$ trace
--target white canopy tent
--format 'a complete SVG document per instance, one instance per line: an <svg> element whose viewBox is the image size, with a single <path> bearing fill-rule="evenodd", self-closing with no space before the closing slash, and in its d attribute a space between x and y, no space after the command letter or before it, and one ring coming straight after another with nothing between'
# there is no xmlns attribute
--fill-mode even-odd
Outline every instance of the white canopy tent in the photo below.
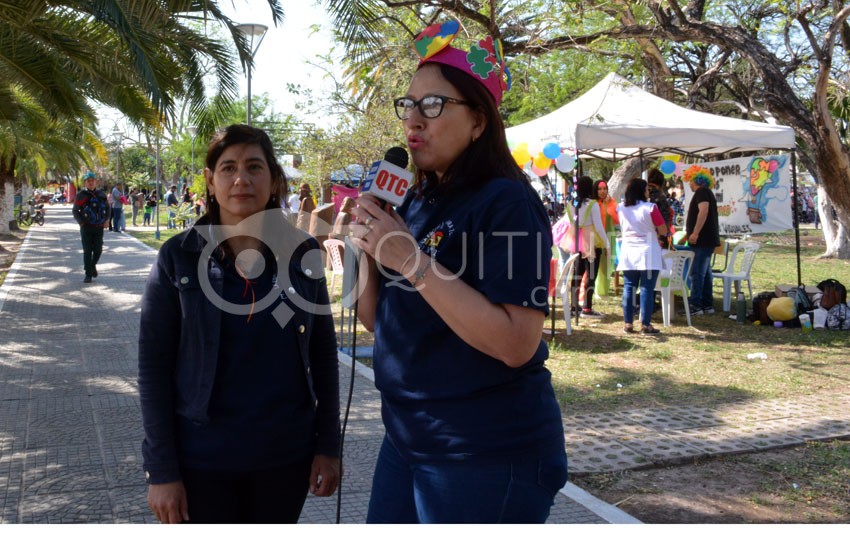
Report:
<svg viewBox="0 0 850 536"><path fill-rule="evenodd" d="M637 156L648 157L671 153L708 155L736 151L752 151L764 149L795 149L795 135L791 127L763 123L719 116L684 108L641 89L615 73L611 73L595 86L579 97L549 114L517 126L506 129L507 139L512 143L527 143L531 154L536 154L548 143L555 142L564 150L574 149L577 155L614 161Z"/></svg>
<svg viewBox="0 0 850 536"><path fill-rule="evenodd" d="M791 170L793 189L796 190L796 147L794 130L790 127L719 116L684 108L641 89L615 73L611 73L595 86L579 97L551 113L506 130L507 138L511 144L526 143L530 154L535 156L547 144L555 142L565 151L573 152L580 158L596 158L615 161L633 157L648 158L668 154L698 155L702 159L722 153L767 150L786 150L791 152ZM798 286L801 282L799 230L796 211L792 211L796 241Z"/></svg>

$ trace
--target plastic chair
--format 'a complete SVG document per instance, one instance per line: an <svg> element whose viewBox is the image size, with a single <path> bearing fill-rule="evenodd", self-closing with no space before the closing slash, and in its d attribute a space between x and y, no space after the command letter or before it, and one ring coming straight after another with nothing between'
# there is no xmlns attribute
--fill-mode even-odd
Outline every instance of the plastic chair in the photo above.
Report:
<svg viewBox="0 0 850 536"><path fill-rule="evenodd" d="M576 262L580 256L580 253L574 253L568 259L562 268L555 286L555 292L560 294L562 303L563 312L566 324L566 331L567 335L571 335L571 330L572 304L577 303L577 299L574 300L573 293L577 291L573 286L573 281Z"/></svg>
<svg viewBox="0 0 850 536"><path fill-rule="evenodd" d="M688 325L692 327L689 304L687 283L690 270L693 263L694 253L690 251L671 250L663 253L664 266L668 267L659 274L656 282L655 291L661 293L663 324L666 327L670 326L674 314L674 296L677 291L682 294Z"/></svg>
<svg viewBox="0 0 850 536"><path fill-rule="evenodd" d="M323 241L323 244L331 260L332 271L330 285L330 294L333 294L336 275L342 276L344 272L343 255L345 245L343 241L338 239L330 238Z"/></svg>
<svg viewBox="0 0 850 536"><path fill-rule="evenodd" d="M731 291L734 283L735 292L737 296L740 292L741 281L747 281L751 302L753 296L750 272L755 260L756 254L760 247L759 243L751 242L741 242L735 246L730 255L728 265L725 271L715 275L723 281L723 311L729 311L731 308Z"/></svg>
<svg viewBox="0 0 850 536"><path fill-rule="evenodd" d="M714 274L719 274L724 272L728 266L729 256L729 241L721 239L720 245L715 248L711 260L711 269ZM717 269L715 266L718 260L718 256L723 256L723 265Z"/></svg>

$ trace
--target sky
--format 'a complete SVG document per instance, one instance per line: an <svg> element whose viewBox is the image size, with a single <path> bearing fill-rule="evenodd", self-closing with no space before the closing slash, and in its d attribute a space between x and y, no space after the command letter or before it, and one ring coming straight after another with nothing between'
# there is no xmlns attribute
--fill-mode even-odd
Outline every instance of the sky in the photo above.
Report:
<svg viewBox="0 0 850 536"><path fill-rule="evenodd" d="M269 28L255 56L255 67L252 74L252 95L268 93L275 103L275 110L280 113L295 113L295 100L286 91L286 83L295 83L311 89L316 93L331 89L330 83L325 79L324 72L308 65L311 60L318 64L317 56L327 54L331 41L330 23L323 7L314 7L311 0L282 0L285 17L283 24L277 28L273 24L267 2L263 0L222 0L221 8L237 23L261 23ZM247 96L247 77L243 77L240 87L240 96ZM311 25L321 25L320 33L312 34ZM310 118L315 122L322 119Z"/></svg>
<svg viewBox="0 0 850 536"><path fill-rule="evenodd" d="M329 20L323 8L313 6L312 0L282 0L285 16L283 24L275 28L267 2L263 0L221 0L220 7L236 23L257 23L265 25L269 28L256 52L255 63L251 81L253 97L267 92L274 103L275 112L286 114L296 114L294 97L286 91L286 83L294 83L313 90L314 95L331 89L331 84L325 77L325 72L308 65L309 60L318 63L317 56L327 54L332 39ZM126 134L130 129L117 110L104 109L99 111L101 133L111 132L116 125ZM239 94L242 99L247 96L247 76L242 75ZM329 126L330 118L311 117L307 120L322 126ZM321 25L321 30L315 34L311 31L311 25Z"/></svg>

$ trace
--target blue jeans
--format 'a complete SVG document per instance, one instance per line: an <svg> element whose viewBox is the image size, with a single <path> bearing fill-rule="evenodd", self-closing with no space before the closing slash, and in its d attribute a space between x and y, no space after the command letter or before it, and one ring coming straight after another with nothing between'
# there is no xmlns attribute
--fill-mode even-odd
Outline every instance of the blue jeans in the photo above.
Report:
<svg viewBox="0 0 850 536"><path fill-rule="evenodd" d="M635 292L637 288L640 288L640 315L641 323L645 326L651 325L651 318L654 308L654 297L656 280L660 270L624 270L624 276L623 301L624 320L625 324L633 324L635 308L634 309Z"/></svg>
<svg viewBox="0 0 850 536"><path fill-rule="evenodd" d="M690 305L695 308L702 309L713 307L713 287L711 265L711 259L714 249L713 247L693 247L692 245L691 249L694 253L694 260L690 275L691 286Z"/></svg>
<svg viewBox="0 0 850 536"><path fill-rule="evenodd" d="M567 466L566 453L561 449L549 456L542 456L535 454L496 458L435 462L417 462L405 460L385 436L377 461L366 523L544 523L548 516L556 494L567 482Z"/></svg>

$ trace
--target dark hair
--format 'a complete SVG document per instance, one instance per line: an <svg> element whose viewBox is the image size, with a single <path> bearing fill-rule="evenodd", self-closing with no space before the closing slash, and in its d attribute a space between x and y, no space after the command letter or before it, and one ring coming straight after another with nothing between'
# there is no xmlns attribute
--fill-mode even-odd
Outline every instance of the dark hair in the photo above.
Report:
<svg viewBox="0 0 850 536"><path fill-rule="evenodd" d="M664 175L658 168L654 168L649 171L648 176L648 183L659 186L663 186L665 181Z"/></svg>
<svg viewBox="0 0 850 536"><path fill-rule="evenodd" d="M233 124L217 132L209 142L205 163L207 169L214 170L218 160L226 149L235 145L257 145L262 150L271 174L271 196L266 205L266 209L280 208L281 193L286 191L288 187L285 175L275 156L271 140L263 130L243 124ZM210 195L209 188L206 192L206 202L212 223L216 224L220 222L219 207L217 202Z"/></svg>
<svg viewBox="0 0 850 536"><path fill-rule="evenodd" d="M459 69L443 64L437 64L443 77L458 90L472 111L483 114L486 120L486 126L480 137L471 143L449 167L444 175L441 188L449 189L477 189L490 180L497 178L505 178L521 181L530 184L528 178L517 165L508 147L504 124L494 99L484 85ZM427 178L432 185L437 176L433 172L416 169L414 183L420 192Z"/></svg>
<svg viewBox="0 0 850 536"><path fill-rule="evenodd" d="M633 178L628 184L624 196L624 206L634 206L640 201L647 201L646 193L647 183L645 180L638 178Z"/></svg>
<svg viewBox="0 0 850 536"><path fill-rule="evenodd" d="M592 199L593 193L593 180L589 176L583 175L576 180L576 189L578 204L579 207L586 201Z"/></svg>

